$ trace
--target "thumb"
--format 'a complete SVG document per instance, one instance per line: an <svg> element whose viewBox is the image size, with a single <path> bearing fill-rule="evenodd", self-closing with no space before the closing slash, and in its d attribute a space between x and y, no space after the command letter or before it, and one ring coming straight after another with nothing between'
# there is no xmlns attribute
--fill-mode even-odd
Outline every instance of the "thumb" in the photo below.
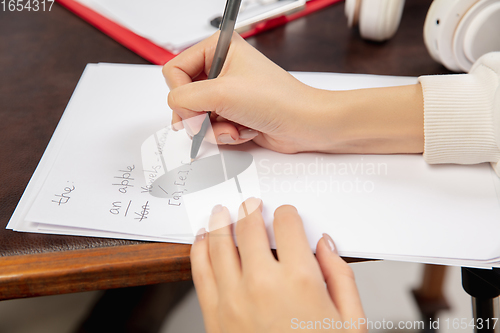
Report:
<svg viewBox="0 0 500 333"><path fill-rule="evenodd" d="M351 318L355 320L365 317L355 280L353 271L350 267L338 254L334 243L329 235L323 233L323 236L317 244L316 257L318 261L325 280L327 284L327 288L331 298L341 315L344 319Z"/></svg>

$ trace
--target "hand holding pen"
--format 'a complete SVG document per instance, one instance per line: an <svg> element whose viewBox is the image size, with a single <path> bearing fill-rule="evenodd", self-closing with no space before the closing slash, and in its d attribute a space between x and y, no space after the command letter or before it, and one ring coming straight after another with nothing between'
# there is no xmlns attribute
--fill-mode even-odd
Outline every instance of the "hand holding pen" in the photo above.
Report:
<svg viewBox="0 0 500 333"><path fill-rule="evenodd" d="M218 32L212 36L180 54L165 65L163 72L170 90L168 102L173 111L172 122L174 129L179 130L183 128L182 120L198 116L207 111L212 111L212 127L218 144L240 144L252 140L262 146L272 150L290 153L312 149L306 144L313 139L307 137L313 134L304 126L311 120L310 112L312 111L309 99L313 89L300 82L287 72L272 62L234 32L224 67L217 79L207 80L212 63L214 51L218 40ZM201 126L201 122L198 128L185 128L191 136L197 133Z"/></svg>
<svg viewBox="0 0 500 333"><path fill-rule="evenodd" d="M423 150L422 95L420 84L406 86L345 91L328 91L313 88L302 83L267 58L234 32L225 63L220 75L215 79L207 80L218 38L217 33L183 52L164 66L163 72L170 90L168 104L173 111L172 120L175 129L183 129L182 120L201 115L208 111L212 111L212 127L217 144L240 144L251 140L264 148L283 153L307 152L388 154L395 153L417 153ZM200 131L201 122L198 127L185 130L192 136Z"/></svg>
<svg viewBox="0 0 500 333"><path fill-rule="evenodd" d="M305 111L310 110L309 95L313 89L298 81L294 77L272 62L245 41L238 34L233 33L223 70L216 79L207 80L210 76L209 72L213 67L215 50L219 40L217 33L183 52L164 66L163 72L170 90L168 102L173 111L172 120L173 128L178 130L184 127L183 120L198 116L207 110L212 112L212 127L218 144L241 144L253 139L259 145L277 151L290 153L312 149L306 143L312 139L307 139L307 128L297 129L296 123L304 124L302 117L308 117ZM189 135L193 136L200 131L202 124L200 123L191 128L185 128Z"/></svg>

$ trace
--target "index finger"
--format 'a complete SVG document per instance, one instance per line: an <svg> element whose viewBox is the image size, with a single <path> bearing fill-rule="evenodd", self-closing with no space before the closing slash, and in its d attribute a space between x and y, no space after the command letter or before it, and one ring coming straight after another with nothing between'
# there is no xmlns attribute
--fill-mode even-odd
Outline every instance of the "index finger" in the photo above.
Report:
<svg viewBox="0 0 500 333"><path fill-rule="evenodd" d="M215 32L217 33L186 50L165 64L162 70L164 76L167 84L171 90L183 85L193 82L194 79L203 72L208 73L212 63L218 38L219 32Z"/></svg>

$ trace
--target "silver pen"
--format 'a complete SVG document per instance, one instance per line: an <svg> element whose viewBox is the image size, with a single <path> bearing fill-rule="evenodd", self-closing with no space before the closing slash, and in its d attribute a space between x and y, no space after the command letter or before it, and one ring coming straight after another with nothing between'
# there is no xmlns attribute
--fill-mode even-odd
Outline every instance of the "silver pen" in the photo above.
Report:
<svg viewBox="0 0 500 333"><path fill-rule="evenodd" d="M240 8L241 0L227 0L222 21L221 23L220 30L221 30L217 44L213 60L208 77L208 79L215 79L220 73L224 64L229 48L237 17ZM190 158L192 163L197 155L210 123L210 118L211 112L208 111L199 132L193 136Z"/></svg>

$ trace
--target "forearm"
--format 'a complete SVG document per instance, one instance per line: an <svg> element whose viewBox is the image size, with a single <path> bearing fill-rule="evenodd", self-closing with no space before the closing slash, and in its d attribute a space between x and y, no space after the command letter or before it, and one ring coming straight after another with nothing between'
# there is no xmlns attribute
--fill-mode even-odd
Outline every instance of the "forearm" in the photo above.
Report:
<svg viewBox="0 0 500 333"><path fill-rule="evenodd" d="M330 153L353 153L376 154L411 153L422 153L424 145L423 114L423 103L422 90L420 84L416 85L343 91L325 91L319 90L315 92L318 107L314 112L314 116L309 118L310 126L317 128L317 145L314 150Z"/></svg>

